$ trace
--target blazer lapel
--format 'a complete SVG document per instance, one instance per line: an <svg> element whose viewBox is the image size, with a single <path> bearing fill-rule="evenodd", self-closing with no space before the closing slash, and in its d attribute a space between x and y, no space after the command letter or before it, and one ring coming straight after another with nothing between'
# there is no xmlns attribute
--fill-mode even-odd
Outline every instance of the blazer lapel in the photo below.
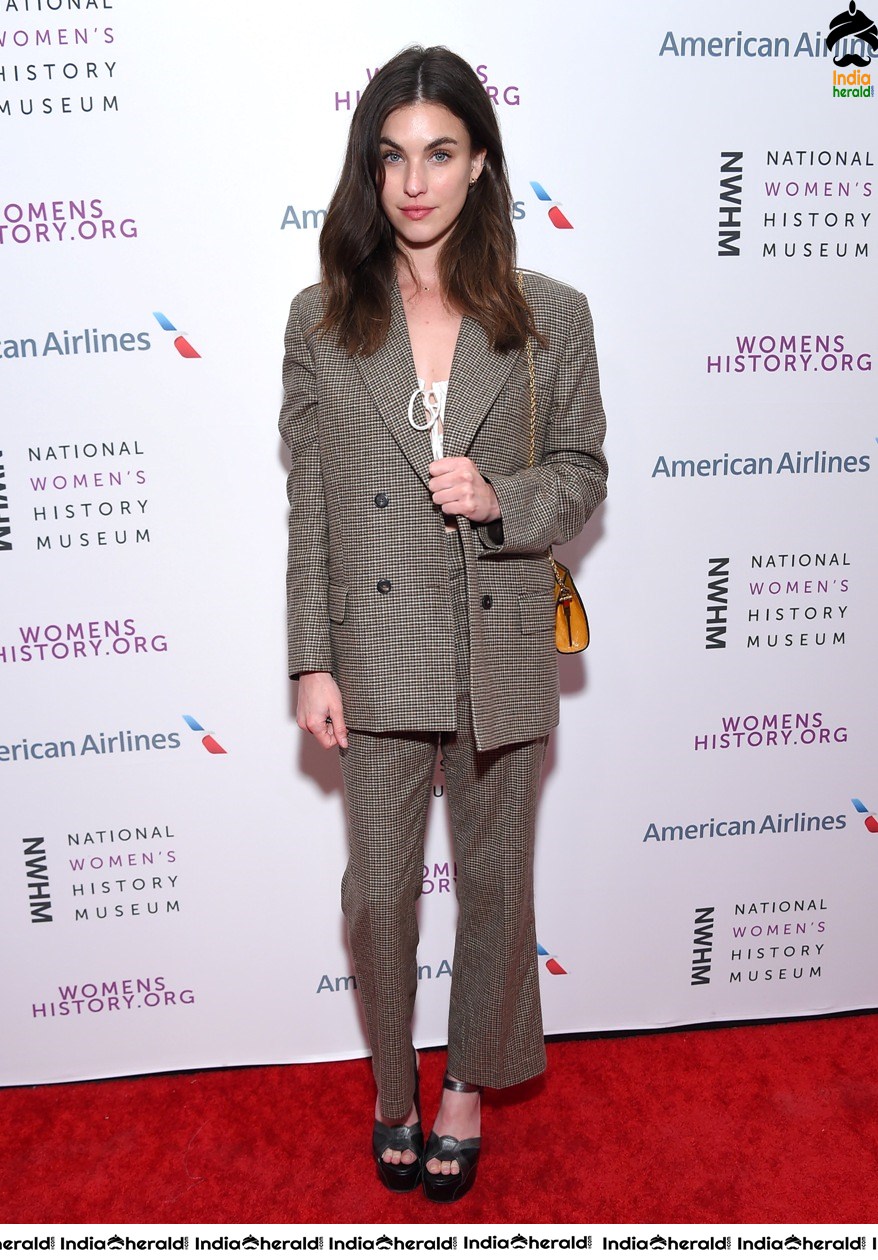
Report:
<svg viewBox="0 0 878 1260"><path fill-rule="evenodd" d="M485 330L471 317L463 317L454 354L446 404L444 454L449 457L465 455L484 419L518 361L519 356L516 352L498 353L491 348Z"/></svg>
<svg viewBox="0 0 878 1260"><path fill-rule="evenodd" d="M399 287L394 285L391 292L391 324L383 346L370 357L355 356L354 361L384 422L416 473L425 484L429 481L428 467L432 459L429 437L424 431L414 429L408 422L409 399L417 386L417 375ZM446 405L444 453L448 457L465 455L486 415L520 357L515 352L498 353L491 348L485 330L471 317L463 317L454 353Z"/></svg>
<svg viewBox="0 0 878 1260"><path fill-rule="evenodd" d="M429 437L424 431L415 430L408 422L408 407L412 393L418 386L410 340L399 288L395 283L391 292L391 324L383 346L370 357L355 356L354 360L377 408L390 433L402 450L414 470L425 484L429 479L428 466L432 459Z"/></svg>

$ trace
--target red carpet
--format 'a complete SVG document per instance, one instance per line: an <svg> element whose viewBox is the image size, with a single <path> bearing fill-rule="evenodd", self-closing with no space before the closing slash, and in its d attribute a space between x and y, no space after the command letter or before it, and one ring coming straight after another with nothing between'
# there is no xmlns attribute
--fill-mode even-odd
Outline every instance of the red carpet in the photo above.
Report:
<svg viewBox="0 0 878 1260"><path fill-rule="evenodd" d="M429 1205L420 1192L396 1197L379 1186L369 1159L369 1116L374 1101L367 1062L212 1071L2 1090L2 1144L0 1148L0 1219L11 1224L244 1223L667 1223L863 1223L874 1221L878 1184L878 1017L872 1015L761 1026L550 1044L546 1079L504 1094L486 1094L484 1149L475 1190L458 1206ZM445 1057L432 1051L423 1056L422 1078L429 1125Z"/></svg>

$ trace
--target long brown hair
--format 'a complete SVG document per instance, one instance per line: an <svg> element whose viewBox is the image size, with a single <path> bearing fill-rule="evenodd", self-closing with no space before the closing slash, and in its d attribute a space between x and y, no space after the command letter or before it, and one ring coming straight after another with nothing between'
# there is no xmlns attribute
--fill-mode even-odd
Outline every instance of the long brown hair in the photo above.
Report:
<svg viewBox="0 0 878 1260"><path fill-rule="evenodd" d="M317 328L333 335L349 354L371 355L383 344L390 326L392 288L396 280L397 252L394 233L380 205L379 194L383 173L379 142L385 120L395 109L421 101L443 105L467 127L473 151L485 150L485 164L439 254L438 269L443 295L451 306L481 323L496 351L522 349L529 334L536 335L529 310L515 279L516 242L512 224L512 198L498 124L484 87L468 62L442 46L407 48L383 66L367 86L354 113L341 177L329 206L319 239L325 316Z"/></svg>

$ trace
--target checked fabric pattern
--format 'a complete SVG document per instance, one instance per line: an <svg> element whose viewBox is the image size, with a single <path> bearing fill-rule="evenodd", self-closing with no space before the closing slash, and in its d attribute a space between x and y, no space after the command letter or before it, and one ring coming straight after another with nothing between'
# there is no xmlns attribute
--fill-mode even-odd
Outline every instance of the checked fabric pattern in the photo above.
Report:
<svg viewBox="0 0 878 1260"><path fill-rule="evenodd" d="M286 332L281 433L291 453L288 586L289 670L292 678L307 670L331 670L339 683L349 726L370 731L451 730L457 720L452 611L448 603L443 517L433 505L427 488L430 440L407 424L407 405L417 381L400 293L394 287L391 326L384 346L372 356L348 356L329 338L311 332L321 313L319 286L294 298ZM525 292L548 348L535 347L537 418L535 467L529 468L529 386L525 353L496 354L479 324L464 317L454 355L446 406L446 455L468 455L493 485L502 509L503 542L459 517L469 605L472 716L479 749L541 737L558 721L558 680L554 636L553 574L545 550L576 535L605 494L604 420L590 314L582 294L536 273L525 273Z"/></svg>

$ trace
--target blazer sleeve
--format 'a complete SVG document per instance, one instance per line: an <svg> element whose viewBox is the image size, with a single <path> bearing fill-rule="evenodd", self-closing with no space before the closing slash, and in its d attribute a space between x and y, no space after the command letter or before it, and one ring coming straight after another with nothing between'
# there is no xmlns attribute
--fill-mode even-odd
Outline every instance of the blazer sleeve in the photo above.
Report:
<svg viewBox="0 0 878 1260"><path fill-rule="evenodd" d="M296 679L303 672L332 670L328 607L328 534L318 434L318 389L313 355L303 326L301 304L298 297L293 300L286 330L283 369L284 398L278 426L291 458L291 470L288 477L289 523L287 576L288 660L290 677Z"/></svg>
<svg viewBox="0 0 878 1260"><path fill-rule="evenodd" d="M479 536L485 550L538 554L577 535L606 494L607 464L602 449L605 425L591 315L585 296L575 292L567 320L566 337L554 383L541 458L535 466L510 475L489 474L501 511L501 520L479 528ZM539 376L540 354L535 350L537 406L540 402L540 391L553 387Z"/></svg>

